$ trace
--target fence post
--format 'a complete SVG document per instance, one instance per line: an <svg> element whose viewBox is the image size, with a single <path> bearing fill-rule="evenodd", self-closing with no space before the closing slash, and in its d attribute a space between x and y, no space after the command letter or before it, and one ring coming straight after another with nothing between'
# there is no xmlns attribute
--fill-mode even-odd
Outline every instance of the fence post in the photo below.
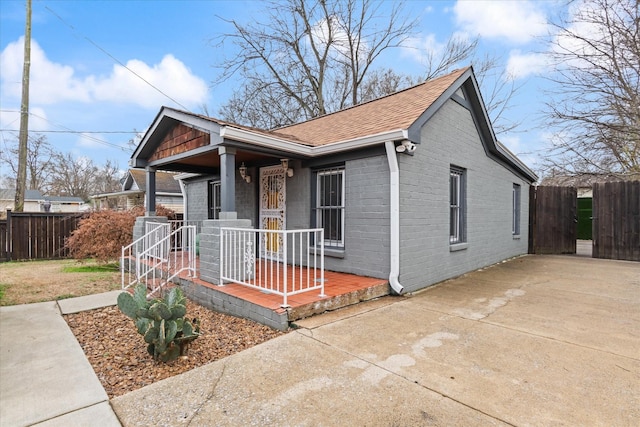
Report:
<svg viewBox="0 0 640 427"><path fill-rule="evenodd" d="M7 258L10 262L13 258L13 241L12 224L11 209L7 209Z"/></svg>

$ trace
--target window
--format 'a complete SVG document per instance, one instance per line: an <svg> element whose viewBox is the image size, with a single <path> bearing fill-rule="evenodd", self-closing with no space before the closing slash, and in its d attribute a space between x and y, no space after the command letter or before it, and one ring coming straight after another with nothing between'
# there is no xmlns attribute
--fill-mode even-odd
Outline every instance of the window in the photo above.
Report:
<svg viewBox="0 0 640 427"><path fill-rule="evenodd" d="M318 228L324 228L324 235L325 245L331 247L344 247L345 193L344 167L320 170L316 174L315 221Z"/></svg>
<svg viewBox="0 0 640 427"><path fill-rule="evenodd" d="M208 181L208 206L207 219L219 219L219 214L221 210L221 185L219 181Z"/></svg>
<svg viewBox="0 0 640 427"><path fill-rule="evenodd" d="M455 166L451 166L450 171L450 244L462 243L466 241L466 214L465 210L466 184L466 170Z"/></svg>
<svg viewBox="0 0 640 427"><path fill-rule="evenodd" d="M512 191L512 235L520 235L520 221L521 189L520 185L514 183Z"/></svg>

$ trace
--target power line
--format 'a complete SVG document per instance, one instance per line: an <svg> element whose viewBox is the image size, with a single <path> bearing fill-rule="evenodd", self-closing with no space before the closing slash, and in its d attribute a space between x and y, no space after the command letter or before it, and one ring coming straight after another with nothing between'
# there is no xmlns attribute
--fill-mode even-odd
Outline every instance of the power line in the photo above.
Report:
<svg viewBox="0 0 640 427"><path fill-rule="evenodd" d="M140 132L134 131L84 131L62 130L36 130L30 129L29 132L38 133L58 133L81 134L136 134ZM0 131L11 132L19 130L13 129L0 129Z"/></svg>
<svg viewBox="0 0 640 427"><path fill-rule="evenodd" d="M186 111L190 111L189 109L173 98L154 85L134 71L129 68L123 63L88 37L84 35L77 30L72 25L67 22L49 7L45 5L45 9L47 10L56 17L64 24L70 28L74 32L94 46L105 54L110 58L147 84L155 90L179 106Z"/></svg>
<svg viewBox="0 0 640 427"><path fill-rule="evenodd" d="M30 111L30 115L40 119L48 122L62 129L62 131L56 131L61 133L65 133L78 134L82 132L73 130L61 124L52 121L44 117L38 115ZM100 144L117 148L125 152L130 152L130 149L117 144L111 143L89 135L85 135L86 139L96 142ZM14 130L2 130L5 131L9 131L14 132ZM137 132L125 132L134 134ZM30 131L35 133L37 131ZM52 132L57 132L55 131L49 131ZM5 109L1 111L6 111Z"/></svg>

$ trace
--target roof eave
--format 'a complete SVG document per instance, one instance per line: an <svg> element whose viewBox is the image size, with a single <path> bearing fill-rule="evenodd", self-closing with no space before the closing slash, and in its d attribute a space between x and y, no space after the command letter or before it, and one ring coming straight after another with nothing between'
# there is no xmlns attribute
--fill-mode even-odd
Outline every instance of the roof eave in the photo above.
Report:
<svg viewBox="0 0 640 427"><path fill-rule="evenodd" d="M253 145L275 149L310 158L364 148L375 145L382 144L387 141L396 141L408 138L408 133L406 129L400 129L362 137L332 143L319 146L309 146L279 138L256 133L250 131L229 126L223 126L220 131L221 137Z"/></svg>

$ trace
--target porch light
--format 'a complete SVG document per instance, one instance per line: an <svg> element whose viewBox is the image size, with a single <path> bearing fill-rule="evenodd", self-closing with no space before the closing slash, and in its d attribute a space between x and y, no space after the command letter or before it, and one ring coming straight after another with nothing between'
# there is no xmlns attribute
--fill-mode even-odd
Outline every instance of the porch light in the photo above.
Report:
<svg viewBox="0 0 640 427"><path fill-rule="evenodd" d="M239 168L239 172L241 177L246 183L250 183L251 182L251 178L248 174L247 176L247 167L246 167L244 162L242 162L240 167Z"/></svg>
<svg viewBox="0 0 640 427"><path fill-rule="evenodd" d="M293 169L288 167L288 159L281 159L281 163L282 167L286 173L288 177L292 178L294 174L294 170Z"/></svg>

